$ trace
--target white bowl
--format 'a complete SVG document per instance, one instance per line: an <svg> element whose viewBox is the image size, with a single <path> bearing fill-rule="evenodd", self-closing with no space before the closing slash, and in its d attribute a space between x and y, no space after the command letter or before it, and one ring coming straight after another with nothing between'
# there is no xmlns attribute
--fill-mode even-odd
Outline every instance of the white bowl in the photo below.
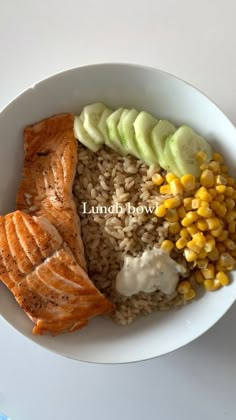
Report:
<svg viewBox="0 0 236 420"><path fill-rule="evenodd" d="M22 130L26 125L57 113L66 112L78 113L85 104L97 101L103 101L113 107L123 106L134 107L148 111L159 117L169 119L177 124L187 123L212 143L217 150L222 152L235 176L234 165L236 153L236 131L234 126L217 106L200 92L185 82L169 74L155 69L142 66L125 64L99 64L69 70L51 77L30 88L19 96L4 109L0 115L0 209L1 215L15 209L15 197L21 172L23 157L23 143ZM177 349L199 337L217 322L232 305L236 297L236 276L234 272L234 283L214 293L208 293L180 310L153 314L147 317L141 317L131 325L126 327L117 326L110 320L99 318L92 320L89 326L80 331L55 337L47 336L35 336L31 334L32 323L18 306L10 292L1 283L0 288L0 312L3 318L22 334L45 348L61 355L84 361L99 363L122 363L138 361L162 355Z"/></svg>

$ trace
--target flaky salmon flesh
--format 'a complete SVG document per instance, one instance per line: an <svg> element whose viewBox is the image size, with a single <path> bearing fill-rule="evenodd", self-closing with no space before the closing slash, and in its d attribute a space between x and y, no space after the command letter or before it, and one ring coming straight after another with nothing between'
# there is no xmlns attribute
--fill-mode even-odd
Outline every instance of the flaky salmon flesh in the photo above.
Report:
<svg viewBox="0 0 236 420"><path fill-rule="evenodd" d="M77 330L88 324L89 319L97 315L109 313L113 310L113 305L94 285L88 277L79 217L77 213L72 191L77 164L77 143L73 132L74 118L72 114L61 114L47 119L25 128L24 135L24 145L25 155L23 173L23 177L20 183L16 201L18 210L5 216L0 216L0 279L10 289L18 303L34 323L33 334L50 333L54 335L64 332Z"/></svg>
<svg viewBox="0 0 236 420"><path fill-rule="evenodd" d="M17 211L4 216L0 216L0 278L13 294L18 303L34 323L33 333L40 334L49 332L54 335L79 329L88 324L89 318L110 312L114 307L95 287L84 270L77 262L70 249L63 240L59 233L49 220L43 217L33 217L21 211Z"/></svg>
<svg viewBox="0 0 236 420"><path fill-rule="evenodd" d="M23 178L20 183L16 201L17 209L28 212L33 215L46 217L56 228L73 253L79 265L86 270L86 263L84 253L83 243L81 237L80 223L72 193L72 189L77 166L77 150L78 144L73 132L74 118L73 114L61 114L44 120L33 125L26 127L24 131L24 147L25 155L23 173Z"/></svg>

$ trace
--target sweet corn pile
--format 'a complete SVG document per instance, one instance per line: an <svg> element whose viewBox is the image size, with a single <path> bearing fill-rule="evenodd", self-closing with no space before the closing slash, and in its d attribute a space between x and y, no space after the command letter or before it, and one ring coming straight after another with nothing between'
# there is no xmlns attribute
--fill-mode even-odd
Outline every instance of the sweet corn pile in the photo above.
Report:
<svg viewBox="0 0 236 420"><path fill-rule="evenodd" d="M214 291L229 284L228 272L234 269L236 253L236 213L235 209L236 193L236 180L228 175L228 170L220 154L214 153L212 159L209 163L205 163L205 154L201 151L197 157L202 160L200 180L196 180L194 176L190 174L183 175L180 179L171 173L167 173L165 177L158 174L153 175L153 183L158 186L160 194L163 195L163 202L159 204L155 211L156 216L168 222L168 229L170 236L173 240L163 240L161 247L169 252L175 249L182 254L189 264L196 283L204 286L207 291ZM179 282L178 292L184 295L185 300L192 300L195 296L195 292L189 280Z"/></svg>

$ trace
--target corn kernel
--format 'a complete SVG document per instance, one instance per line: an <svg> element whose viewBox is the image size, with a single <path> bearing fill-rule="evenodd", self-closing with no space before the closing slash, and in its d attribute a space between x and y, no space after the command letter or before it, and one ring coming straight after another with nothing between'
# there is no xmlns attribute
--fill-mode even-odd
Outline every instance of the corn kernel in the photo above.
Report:
<svg viewBox="0 0 236 420"><path fill-rule="evenodd" d="M193 200L192 198L191 204L191 208L194 209L198 209L201 205L201 200L198 198L194 198Z"/></svg>
<svg viewBox="0 0 236 420"><path fill-rule="evenodd" d="M192 236L192 237L198 233L198 229L196 225L197 224L193 224L191 225L186 228L188 233Z"/></svg>
<svg viewBox="0 0 236 420"><path fill-rule="evenodd" d="M203 283L206 290L211 291L213 286L213 281L212 279L210 280L204 280L204 281Z"/></svg>
<svg viewBox="0 0 236 420"><path fill-rule="evenodd" d="M226 273L225 273L221 271L216 274L216 278L220 283L223 286L225 286L229 284L229 278Z"/></svg>
<svg viewBox="0 0 236 420"><path fill-rule="evenodd" d="M235 233L236 229L236 222L234 221L233 221L229 223L228 228L228 232L231 233Z"/></svg>
<svg viewBox="0 0 236 420"><path fill-rule="evenodd" d="M155 174L152 176L152 180L153 184L158 185L156 186L160 186L162 183L163 185L164 179L160 174Z"/></svg>
<svg viewBox="0 0 236 420"><path fill-rule="evenodd" d="M216 271L226 271L226 269L219 261L219 259L216 263L216 267L215 265L216 269Z"/></svg>
<svg viewBox="0 0 236 420"><path fill-rule="evenodd" d="M211 202L211 207L213 211L217 211L215 210L219 209L220 203L218 201L214 200Z"/></svg>
<svg viewBox="0 0 236 420"><path fill-rule="evenodd" d="M200 181L201 185L205 187L210 188L214 186L214 175L212 171L208 169L205 169L202 173L200 177Z"/></svg>
<svg viewBox="0 0 236 420"><path fill-rule="evenodd" d="M217 193L222 194L226 191L226 186L224 185L216 185L215 189L216 188Z"/></svg>
<svg viewBox="0 0 236 420"><path fill-rule="evenodd" d="M201 270L202 273L204 278L207 279L209 279L214 278L215 272L215 268L213 264L209 263L207 267Z"/></svg>
<svg viewBox="0 0 236 420"><path fill-rule="evenodd" d="M223 203L216 212L216 214L220 217L224 217L226 215L227 211L227 209L225 205L224 207Z"/></svg>
<svg viewBox="0 0 236 420"><path fill-rule="evenodd" d="M200 219L196 221L196 225L199 230L202 231L206 231L208 229L208 225L206 221L204 219Z"/></svg>
<svg viewBox="0 0 236 420"><path fill-rule="evenodd" d="M192 208L192 199L191 197L187 197L183 199L183 203L184 207L187 211L190 211Z"/></svg>
<svg viewBox="0 0 236 420"><path fill-rule="evenodd" d="M180 250L181 249L182 249L186 246L188 241L187 240L186 238L182 237L178 239L175 244L176 248Z"/></svg>
<svg viewBox="0 0 236 420"><path fill-rule="evenodd" d="M208 255L208 253L204 250L206 249L202 249L198 254L198 259L203 259L207 257Z"/></svg>
<svg viewBox="0 0 236 420"><path fill-rule="evenodd" d="M196 153L196 159L201 162L206 162L207 158L207 156L205 152L204 151L200 151Z"/></svg>
<svg viewBox="0 0 236 420"><path fill-rule="evenodd" d="M202 200L201 203L201 207L207 207L208 209L209 205L209 202Z"/></svg>
<svg viewBox="0 0 236 420"><path fill-rule="evenodd" d="M190 211L186 214L186 216L181 222L184 227L190 226L193 223L198 219L198 216L196 212Z"/></svg>
<svg viewBox="0 0 236 420"><path fill-rule="evenodd" d="M187 248L185 248L184 251L184 256L186 260L186 261L191 262L196 261L197 259L197 253L192 250L191 250Z"/></svg>
<svg viewBox="0 0 236 420"><path fill-rule="evenodd" d="M204 259L198 259L197 261L197 265L199 269L204 269L208 266L209 260L206 258L202 258Z"/></svg>
<svg viewBox="0 0 236 420"><path fill-rule="evenodd" d="M208 227L210 230L215 229L216 229L220 226L220 222L218 218L214 217L210 217L212 218L207 218L206 220Z"/></svg>
<svg viewBox="0 0 236 420"><path fill-rule="evenodd" d="M191 283L189 281L185 280L183 281L181 281L178 286L177 289L177 291L181 294L187 293L191 288Z"/></svg>
<svg viewBox="0 0 236 420"><path fill-rule="evenodd" d="M226 214L225 219L227 223L230 223L236 219L236 212L232 210L230 212L229 210Z"/></svg>
<svg viewBox="0 0 236 420"><path fill-rule="evenodd" d="M220 165L218 161L211 161L208 166L209 169L214 173L219 173L220 169Z"/></svg>
<svg viewBox="0 0 236 420"><path fill-rule="evenodd" d="M232 196L232 199L236 201L236 190L235 190Z"/></svg>
<svg viewBox="0 0 236 420"><path fill-rule="evenodd" d="M222 203L223 206L225 204L223 203L225 198L226 197L222 194L218 194L214 197L215 201Z"/></svg>
<svg viewBox="0 0 236 420"><path fill-rule="evenodd" d="M234 192L234 190L232 186L227 186L225 192L225 196L228 197L232 197L232 196Z"/></svg>
<svg viewBox="0 0 236 420"><path fill-rule="evenodd" d="M234 270L235 266L236 265L231 265L233 266L229 266L225 267L225 271L230 271Z"/></svg>
<svg viewBox="0 0 236 420"><path fill-rule="evenodd" d="M201 247L197 244L198 243L193 240L195 239L193 239L187 243L187 247L191 250L198 254L201 250Z"/></svg>
<svg viewBox="0 0 236 420"><path fill-rule="evenodd" d="M230 239L226 239L224 242L224 243L226 247L226 249L231 250L231 251L236 249L236 245L234 241Z"/></svg>
<svg viewBox="0 0 236 420"><path fill-rule="evenodd" d="M169 222L171 223L172 222L177 222L179 219L178 214L176 210L177 209L168 209L166 213L165 219Z"/></svg>
<svg viewBox="0 0 236 420"><path fill-rule="evenodd" d="M227 178L225 176L221 175L216 175L215 178L215 185L225 185L226 187L227 183Z"/></svg>
<svg viewBox="0 0 236 420"><path fill-rule="evenodd" d="M188 239L189 237L189 233L186 228L182 228L180 232L180 236L183 238Z"/></svg>
<svg viewBox="0 0 236 420"><path fill-rule="evenodd" d="M211 230L211 234L215 237L218 238L221 234L223 232L223 228L221 224L218 226L218 228Z"/></svg>
<svg viewBox="0 0 236 420"><path fill-rule="evenodd" d="M208 191L211 195L213 199L214 197L215 199L215 197L217 193L218 192L214 189L216 188L209 188Z"/></svg>
<svg viewBox="0 0 236 420"><path fill-rule="evenodd" d="M213 285L211 291L213 291L217 290L222 286L218 279L213 279Z"/></svg>
<svg viewBox="0 0 236 420"><path fill-rule="evenodd" d="M194 189L195 187L195 177L193 175L189 174L186 174L182 176L180 180L182 185L183 185L185 191L190 191Z"/></svg>
<svg viewBox="0 0 236 420"><path fill-rule="evenodd" d="M205 245L206 241L205 237L202 232L197 232L199 233L195 234L193 239L202 249Z"/></svg>
<svg viewBox="0 0 236 420"><path fill-rule="evenodd" d="M171 190L170 185L166 184L165 185L161 185L160 190L160 194L167 195L171 195Z"/></svg>
<svg viewBox="0 0 236 420"><path fill-rule="evenodd" d="M219 252L219 254L221 254L226 251L226 247L225 246L223 243L217 243L217 248Z"/></svg>
<svg viewBox="0 0 236 420"><path fill-rule="evenodd" d="M204 280L204 278L200 270L196 270L194 274L196 282L199 284L203 284Z"/></svg>
<svg viewBox="0 0 236 420"><path fill-rule="evenodd" d="M214 285L213 279L207 279L209 280L204 280L204 283L203 283L206 290L209 291L213 291Z"/></svg>
<svg viewBox="0 0 236 420"><path fill-rule="evenodd" d="M212 161L208 164L208 168L215 174L219 173L220 171L220 163L217 161Z"/></svg>
<svg viewBox="0 0 236 420"><path fill-rule="evenodd" d="M228 177L227 180L227 185L230 186L235 186L235 179L232 177Z"/></svg>
<svg viewBox="0 0 236 420"><path fill-rule="evenodd" d="M227 230L223 230L222 232L217 238L218 241L221 242L225 241L228 237L228 232Z"/></svg>
<svg viewBox="0 0 236 420"><path fill-rule="evenodd" d="M219 249L215 248L207 254L210 261L218 261L220 255L218 250Z"/></svg>
<svg viewBox="0 0 236 420"><path fill-rule="evenodd" d="M223 205L217 201L215 200L213 200L211 204L212 211L213 210L216 214L216 215L220 217L224 217L225 216L227 212L227 208Z"/></svg>
<svg viewBox="0 0 236 420"><path fill-rule="evenodd" d="M174 247L174 245L172 241L168 240L164 240L161 245L161 249L166 250L164 251L170 252Z"/></svg>
<svg viewBox="0 0 236 420"><path fill-rule="evenodd" d="M198 211L197 209L197 214L202 217L207 218L208 218L212 217L213 213L211 209L208 207L199 207Z"/></svg>
<svg viewBox="0 0 236 420"><path fill-rule="evenodd" d="M229 267L234 266L235 262L235 259L227 252L225 252L221 254L219 259L219 263L224 267L231 266Z"/></svg>
<svg viewBox="0 0 236 420"><path fill-rule="evenodd" d="M225 202L226 204L227 209L229 210L233 210L235 207L235 201L231 198L226 198Z"/></svg>
<svg viewBox="0 0 236 420"><path fill-rule="evenodd" d="M182 220L186 215L186 212L184 207L182 206L181 206L177 209L178 215Z"/></svg>
<svg viewBox="0 0 236 420"><path fill-rule="evenodd" d="M220 282L216 279L209 279L204 281L204 286L207 291L213 291L218 290L221 286Z"/></svg>
<svg viewBox="0 0 236 420"><path fill-rule="evenodd" d="M213 156L213 160L220 162L218 163L223 163L223 158L219 153L215 152L214 151L212 158Z"/></svg>
<svg viewBox="0 0 236 420"><path fill-rule="evenodd" d="M176 179L172 179L169 184L171 189L171 191L174 196L179 195L179 194L182 195L184 191L183 192L183 187L179 179L175 178Z"/></svg>
<svg viewBox="0 0 236 420"><path fill-rule="evenodd" d="M201 187L195 192L195 196L196 198L200 198L201 200L209 202L212 201L212 197L211 195L203 185L202 187Z"/></svg>
<svg viewBox="0 0 236 420"><path fill-rule="evenodd" d="M181 226L179 222L173 222L172 224L171 222L168 229L170 233L175 234L179 233L181 229Z"/></svg>
<svg viewBox="0 0 236 420"><path fill-rule="evenodd" d="M184 299L188 301L188 300L192 300L196 295L195 291L193 291L195 290L191 288L188 292L184 293Z"/></svg>
<svg viewBox="0 0 236 420"><path fill-rule="evenodd" d="M215 238L211 235L206 235L205 238L206 242L205 243L204 250L205 248L206 252L211 252L215 247L216 241L215 243Z"/></svg>
<svg viewBox="0 0 236 420"><path fill-rule="evenodd" d="M168 173L167 173L165 178L166 178L167 183L169 183L174 179L176 179L176 175L174 173L170 172Z"/></svg>
<svg viewBox="0 0 236 420"><path fill-rule="evenodd" d="M158 205L158 206L155 210L154 214L158 217L163 217L165 216L167 211L164 205L162 204L160 205Z"/></svg>
<svg viewBox="0 0 236 420"><path fill-rule="evenodd" d="M203 172L203 170L208 169L208 163L204 163L200 165L200 168Z"/></svg>
<svg viewBox="0 0 236 420"><path fill-rule="evenodd" d="M164 203L165 208L169 209L173 209L179 206L180 206L181 202L180 198L177 196L175 197L173 197L165 200Z"/></svg>

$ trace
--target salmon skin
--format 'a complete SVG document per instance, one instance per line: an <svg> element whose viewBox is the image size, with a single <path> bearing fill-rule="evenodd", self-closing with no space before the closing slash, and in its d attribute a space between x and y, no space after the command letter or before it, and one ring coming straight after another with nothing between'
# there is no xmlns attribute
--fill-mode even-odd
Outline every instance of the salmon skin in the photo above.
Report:
<svg viewBox="0 0 236 420"><path fill-rule="evenodd" d="M49 220L43 217L33 217L21 211L17 211L4 216L0 216L0 278L13 294L18 303L34 323L33 334L49 333L56 335L60 333L74 331L87 325L89 319L94 316L111 312L114 305L106 299L97 289L88 277L87 273L77 262L70 248L64 241L57 229Z"/></svg>
<svg viewBox="0 0 236 420"><path fill-rule="evenodd" d="M44 120L25 128L24 133L24 147L25 155L23 173L23 178L20 183L16 201L17 205L17 209L27 212L32 215L46 217L56 228L60 234L63 240L70 248L76 260L81 267L86 271L86 263L81 235L80 222L72 192L73 185L77 164L77 141L74 136L73 130L74 122L74 116L71 114L60 114Z"/></svg>

